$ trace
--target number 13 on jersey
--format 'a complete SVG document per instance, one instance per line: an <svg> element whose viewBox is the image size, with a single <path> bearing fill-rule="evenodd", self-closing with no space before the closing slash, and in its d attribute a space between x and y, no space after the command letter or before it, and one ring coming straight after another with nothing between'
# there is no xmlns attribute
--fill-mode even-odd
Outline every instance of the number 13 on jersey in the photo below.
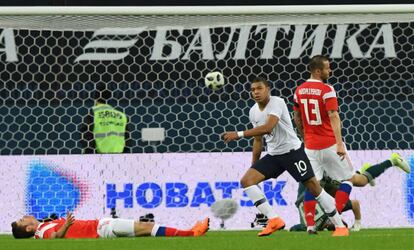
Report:
<svg viewBox="0 0 414 250"><path fill-rule="evenodd" d="M319 106L318 100L316 99L301 99L300 101L304 106L304 110L307 122L310 125L320 125L322 124Z"/></svg>

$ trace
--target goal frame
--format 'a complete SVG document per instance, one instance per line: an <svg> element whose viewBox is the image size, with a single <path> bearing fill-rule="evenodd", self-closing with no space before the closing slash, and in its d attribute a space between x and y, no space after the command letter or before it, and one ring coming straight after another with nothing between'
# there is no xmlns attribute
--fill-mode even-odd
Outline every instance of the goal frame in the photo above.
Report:
<svg viewBox="0 0 414 250"><path fill-rule="evenodd" d="M372 5L301 5L277 6L273 5L269 6L256 5L246 6L181 6L140 7L138 6L120 7L94 7L96 6L62 7L57 6L49 7L38 6L26 7L4 7L0 8L0 16L9 15L236 15L234 14L245 15L272 14L361 14L365 13L378 14L397 14L410 13L414 12L414 4L396 4L391 6L386 4Z"/></svg>

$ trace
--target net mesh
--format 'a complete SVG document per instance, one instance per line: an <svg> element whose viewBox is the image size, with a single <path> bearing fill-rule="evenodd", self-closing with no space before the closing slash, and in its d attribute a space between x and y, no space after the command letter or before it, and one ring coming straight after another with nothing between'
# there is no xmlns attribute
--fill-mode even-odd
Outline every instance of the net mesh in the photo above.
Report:
<svg viewBox="0 0 414 250"><path fill-rule="evenodd" d="M249 80L255 75L262 75L268 78L273 88L272 94L283 97L291 109L292 95L298 83L309 78L306 67L310 56L317 53L326 54L332 57L333 74L329 81L338 92L345 140L350 149L414 149L413 127L414 79L413 24L405 14L397 22L388 15L379 21L375 20L344 19L301 16L287 26L285 19L265 16L256 17L219 19L213 16L191 17L146 17L137 22L135 17L119 16L113 18L57 16L40 20L19 17L1 17L0 64L0 131L0 151L1 155L38 154L78 154L83 152L80 128L94 103L93 94L97 83L105 83L114 96L108 103L125 112L129 119L130 135L130 152L184 152L251 151L249 140L242 140L225 145L218 136L226 130L244 130L249 125L248 110L253 103L249 95ZM141 130L148 127L163 127L166 131L165 141L155 146L141 140ZM204 86L203 78L209 71L221 71L227 80L225 86L217 91L211 91ZM182 27L157 27L161 25L167 26L178 25Z"/></svg>

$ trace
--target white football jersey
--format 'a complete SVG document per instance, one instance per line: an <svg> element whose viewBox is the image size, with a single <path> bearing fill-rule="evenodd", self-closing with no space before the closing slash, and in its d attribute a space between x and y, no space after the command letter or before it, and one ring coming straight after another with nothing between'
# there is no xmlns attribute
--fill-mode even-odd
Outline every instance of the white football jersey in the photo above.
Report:
<svg viewBox="0 0 414 250"><path fill-rule="evenodd" d="M282 98L274 96L270 96L270 100L264 109L261 111L257 103L251 108L249 114L249 118L254 127L257 127L265 124L267 120L269 115L273 115L279 118L279 122L273 129L271 133L264 136L267 146L267 150L268 154L273 155L278 155L286 153L293 149L297 149L300 147L301 143L294 130L289 112L287 106L285 102Z"/></svg>

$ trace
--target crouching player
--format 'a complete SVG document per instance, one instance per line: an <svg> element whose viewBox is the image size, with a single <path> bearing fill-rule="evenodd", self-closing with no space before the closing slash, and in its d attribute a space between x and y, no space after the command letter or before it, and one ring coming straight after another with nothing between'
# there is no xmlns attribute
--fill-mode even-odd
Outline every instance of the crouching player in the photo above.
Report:
<svg viewBox="0 0 414 250"><path fill-rule="evenodd" d="M149 222L141 222L132 220L107 218L98 220L76 220L71 212L68 212L66 219L59 219L46 222L41 222L37 220L32 216L25 216L11 224L13 236L18 239L34 237L36 239L72 238L109 238L122 237L157 236L171 236L194 237L205 235L209 228L209 218L199 221L189 230L181 230L174 228L162 226Z"/></svg>
<svg viewBox="0 0 414 250"><path fill-rule="evenodd" d="M299 212L300 224L295 225L291 227L290 231L307 231L306 220L304 210L304 199L306 188L302 183L299 183L298 191L297 200L295 204ZM353 231L360 231L361 227L361 215L360 202L357 200L348 200L342 212L352 210L354 217L354 223L351 229ZM318 205L316 205L315 216L314 214L315 231L321 231L326 228L329 230L334 230L335 228L329 221L328 216L323 212L322 208ZM319 184L324 188L326 192L332 196L336 193L340 186L340 182L335 181L328 177L325 174Z"/></svg>

